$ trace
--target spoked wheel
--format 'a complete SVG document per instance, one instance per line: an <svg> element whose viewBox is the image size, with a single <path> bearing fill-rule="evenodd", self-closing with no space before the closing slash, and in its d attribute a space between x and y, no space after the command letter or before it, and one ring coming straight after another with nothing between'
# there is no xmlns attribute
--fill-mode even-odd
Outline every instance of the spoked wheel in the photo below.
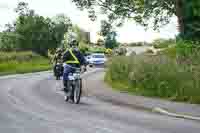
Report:
<svg viewBox="0 0 200 133"><path fill-rule="evenodd" d="M75 104L79 104L82 91L81 84L81 80L77 80L74 87L74 92L73 90L74 94L73 97L74 95L74 102Z"/></svg>

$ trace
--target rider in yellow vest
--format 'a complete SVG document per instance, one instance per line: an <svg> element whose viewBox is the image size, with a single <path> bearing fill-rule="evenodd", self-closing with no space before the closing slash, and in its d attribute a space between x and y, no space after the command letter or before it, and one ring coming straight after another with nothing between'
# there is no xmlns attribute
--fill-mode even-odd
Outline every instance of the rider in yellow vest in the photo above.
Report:
<svg viewBox="0 0 200 133"><path fill-rule="evenodd" d="M63 82L65 87L64 90L66 92L68 92L67 84L68 78L69 73L73 73L73 70L74 72L76 68L81 68L81 66L86 66L86 61L83 54L79 51L78 46L79 45L78 41L74 40L70 43L70 49L65 52L63 56L63 60L64 66L63 64L64 69L63 74Z"/></svg>

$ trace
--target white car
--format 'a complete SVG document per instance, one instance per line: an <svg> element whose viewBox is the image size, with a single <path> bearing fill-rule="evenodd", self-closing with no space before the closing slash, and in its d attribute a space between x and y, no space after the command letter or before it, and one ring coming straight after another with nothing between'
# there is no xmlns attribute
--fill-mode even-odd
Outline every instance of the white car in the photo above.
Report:
<svg viewBox="0 0 200 133"><path fill-rule="evenodd" d="M105 55L102 53L93 53L95 54L91 54L91 55L87 57L87 61L89 65L104 65L107 60Z"/></svg>
<svg viewBox="0 0 200 133"><path fill-rule="evenodd" d="M87 63L88 65L91 58L91 55L87 55L86 57L85 55L85 59Z"/></svg>

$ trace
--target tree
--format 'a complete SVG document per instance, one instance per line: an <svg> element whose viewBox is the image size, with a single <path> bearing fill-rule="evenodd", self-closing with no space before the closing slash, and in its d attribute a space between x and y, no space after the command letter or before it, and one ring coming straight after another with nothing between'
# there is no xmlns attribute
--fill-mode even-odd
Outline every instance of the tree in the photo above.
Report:
<svg viewBox="0 0 200 133"><path fill-rule="evenodd" d="M9 24L5 24L5 32L10 32L14 31L14 26L12 24L8 23Z"/></svg>
<svg viewBox="0 0 200 133"><path fill-rule="evenodd" d="M97 45L99 46L103 46L104 44L104 40L100 39L97 40Z"/></svg>
<svg viewBox="0 0 200 133"><path fill-rule="evenodd" d="M68 48L68 45L70 42L72 38L76 38L79 42L86 45L90 43L90 34L91 33L87 32L76 25L72 25L72 26L68 32L64 34L64 38L63 42L66 48L67 46Z"/></svg>
<svg viewBox="0 0 200 133"><path fill-rule="evenodd" d="M101 23L101 28L100 35L104 37L105 43L105 47L108 48L112 49L118 46L118 44L116 40L117 33L115 32L113 27L111 23L112 22L105 21L107 20L102 20Z"/></svg>
<svg viewBox="0 0 200 133"><path fill-rule="evenodd" d="M12 32L9 32L5 31L1 33L0 38L0 50L7 51L13 51L11 50L16 49L16 42L20 37L21 39L21 36Z"/></svg>
<svg viewBox="0 0 200 133"><path fill-rule="evenodd" d="M113 31L108 34L107 35L105 39L105 47L108 48L112 49L118 46L118 44L116 38L117 35L116 32Z"/></svg>
<svg viewBox="0 0 200 133"><path fill-rule="evenodd" d="M1 45L0 49L7 50L5 49L14 50L30 50L39 53L39 54L47 56L48 52L48 49L54 49L61 45L65 33L68 32L69 27L72 25L70 19L66 16L62 14L57 15L54 19L46 18L37 14L36 14L34 10L29 9L28 4L24 2L20 2L15 10L18 15L14 24L7 24L5 28L7 29L2 33L1 38Z"/></svg>
<svg viewBox="0 0 200 133"><path fill-rule="evenodd" d="M200 24L198 23L200 20L200 1L198 0L144 0L71 0L76 3L79 8L88 9L96 9L93 7L100 7L102 12L102 13L107 14L108 17L110 21L116 21L120 20L118 24L121 25L125 19L132 19L136 22L146 27L151 26L153 22L153 24L154 30L158 29L162 26L169 23L171 17L173 16L177 16L179 25L179 29L182 38L190 39L194 39L194 37L195 37L199 38L200 28Z"/></svg>
<svg viewBox="0 0 200 133"><path fill-rule="evenodd" d="M72 23L71 21L66 15L62 14L60 14L56 15L53 19L53 22L51 24L53 36L52 38L53 38L57 47L60 45L63 45L64 36L67 32L68 34L69 29L72 27Z"/></svg>
<svg viewBox="0 0 200 133"><path fill-rule="evenodd" d="M90 43L90 33L85 31L86 30L82 29L76 25L73 26L73 31L77 34L78 38L78 39L81 43L82 40L84 43Z"/></svg>
<svg viewBox="0 0 200 133"><path fill-rule="evenodd" d="M189 40L198 40L199 42L200 38L200 23L199 25L200 19L200 1L196 0L182 0L182 4L184 5L181 11L182 11L182 21L180 29L182 30L181 35L182 38Z"/></svg>
<svg viewBox="0 0 200 133"><path fill-rule="evenodd" d="M101 23L101 28L100 35L104 37L105 37L110 33L112 32L113 28L112 24L105 20L102 20Z"/></svg>
<svg viewBox="0 0 200 133"><path fill-rule="evenodd" d="M102 13L107 14L108 17L110 21L117 20L121 20L122 23L124 19L128 18L133 19L137 22L144 25L145 26L147 26L146 20L149 20L149 18L153 18L154 20L155 28L161 26L158 22L159 22L163 23L168 22L170 16L171 17L174 13L175 15L175 0L161 0L163 1L157 0L71 0L76 3L79 8L92 9L96 9L93 7L100 7Z"/></svg>

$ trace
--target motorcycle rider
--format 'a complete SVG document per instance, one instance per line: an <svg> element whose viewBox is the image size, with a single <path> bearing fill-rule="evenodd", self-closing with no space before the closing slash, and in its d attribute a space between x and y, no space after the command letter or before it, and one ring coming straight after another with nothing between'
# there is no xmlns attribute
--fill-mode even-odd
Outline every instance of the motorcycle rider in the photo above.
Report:
<svg viewBox="0 0 200 133"><path fill-rule="evenodd" d="M61 64L62 62L62 57L63 55L62 54L63 52L61 48L57 48L56 52L53 58L53 64L54 68L53 66L54 71L54 75L55 75L56 69L56 64L59 63Z"/></svg>
<svg viewBox="0 0 200 133"><path fill-rule="evenodd" d="M64 69L63 74L63 79L64 89L65 93L68 93L69 92L68 83L68 77L69 73L73 73L76 69L77 68L81 68L81 66L84 66L84 70L86 70L86 61L83 54L79 51L78 47L79 43L76 39L73 39L69 44L70 48L64 53L63 58L63 65ZM66 100L66 97L65 98Z"/></svg>

